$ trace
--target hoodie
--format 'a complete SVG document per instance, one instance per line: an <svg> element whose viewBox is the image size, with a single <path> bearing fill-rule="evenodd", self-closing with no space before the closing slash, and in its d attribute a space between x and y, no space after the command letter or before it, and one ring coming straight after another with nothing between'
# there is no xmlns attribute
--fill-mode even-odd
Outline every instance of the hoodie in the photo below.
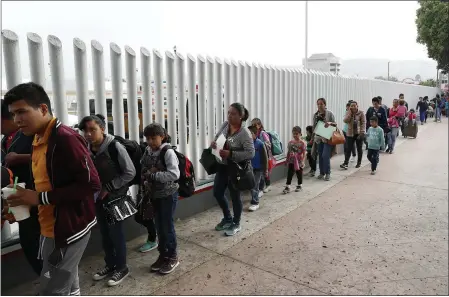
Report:
<svg viewBox="0 0 449 297"><path fill-rule="evenodd" d="M368 149L379 150L385 148L385 140L384 133L383 129L379 126L375 127L377 128L371 127L367 130L367 135Z"/></svg>
<svg viewBox="0 0 449 297"><path fill-rule="evenodd" d="M365 134L366 123L366 119L363 111L359 110L354 114L353 114L351 110L348 110L343 120L343 122L348 124L348 129L346 133L348 137L353 137L356 135Z"/></svg>
<svg viewBox="0 0 449 297"><path fill-rule="evenodd" d="M126 195L128 188L128 184L134 179L136 172L135 167L124 146L115 140L114 136L107 134L98 151L94 153L91 149L91 145L89 143L89 149L91 153L91 157L99 175L103 190L109 192L109 198L113 198ZM112 149L117 150L117 162L111 159L109 152ZM114 148L109 146L114 145Z"/></svg>
<svg viewBox="0 0 449 297"><path fill-rule="evenodd" d="M150 146L147 147L141 159L142 168L143 194L152 199L161 199L172 195L178 191L179 185L175 182L180 178L179 161L173 149L168 149L164 156L166 168L160 158L161 149L166 146L172 146L168 143L165 143L160 146L158 150L153 151ZM150 171L154 167L159 171L152 173Z"/></svg>

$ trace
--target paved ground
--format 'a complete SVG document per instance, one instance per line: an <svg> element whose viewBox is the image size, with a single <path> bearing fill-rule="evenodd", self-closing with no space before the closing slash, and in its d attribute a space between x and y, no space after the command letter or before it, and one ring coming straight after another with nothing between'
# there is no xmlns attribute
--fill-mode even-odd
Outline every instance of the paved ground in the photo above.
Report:
<svg viewBox="0 0 449 297"><path fill-rule="evenodd" d="M272 192L262 198L261 207L256 213L244 212L241 233L234 237L228 238L212 229L221 218L221 210L214 208L186 220L177 222L181 265L172 275L162 276L149 272L149 266L157 257L157 251L139 255L136 249L145 238L138 238L128 243L130 266L133 274L120 285L109 289L104 282L93 282L90 275L103 265L102 255L83 259L80 272L82 295L313 295L448 295L448 123L445 118L442 124L430 123L421 128L418 139L400 139L395 155L382 154L377 176L369 175L369 166L345 171L338 169L342 156L332 158L332 180L327 182L305 177L303 192L281 195L283 183L276 183ZM28 284L13 290L10 294L30 294L35 288L36 284ZM369 165L364 155L364 165ZM246 196L246 208L249 200Z"/></svg>

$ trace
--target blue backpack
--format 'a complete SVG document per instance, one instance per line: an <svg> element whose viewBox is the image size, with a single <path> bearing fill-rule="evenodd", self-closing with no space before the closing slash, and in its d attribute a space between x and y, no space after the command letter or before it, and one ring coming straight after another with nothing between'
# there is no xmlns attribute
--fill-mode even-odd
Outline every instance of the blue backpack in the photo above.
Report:
<svg viewBox="0 0 449 297"><path fill-rule="evenodd" d="M273 156L280 155L283 153L283 146L280 140L280 138L277 132L275 131L266 131L270 138L271 145L271 149Z"/></svg>

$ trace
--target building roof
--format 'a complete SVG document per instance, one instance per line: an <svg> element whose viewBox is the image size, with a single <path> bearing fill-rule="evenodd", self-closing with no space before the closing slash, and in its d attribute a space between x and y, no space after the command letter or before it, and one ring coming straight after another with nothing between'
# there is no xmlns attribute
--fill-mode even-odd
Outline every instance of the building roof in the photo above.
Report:
<svg viewBox="0 0 449 297"><path fill-rule="evenodd" d="M337 58L334 54L330 53L320 53L318 54L313 54L308 58L311 59L322 59L333 58Z"/></svg>

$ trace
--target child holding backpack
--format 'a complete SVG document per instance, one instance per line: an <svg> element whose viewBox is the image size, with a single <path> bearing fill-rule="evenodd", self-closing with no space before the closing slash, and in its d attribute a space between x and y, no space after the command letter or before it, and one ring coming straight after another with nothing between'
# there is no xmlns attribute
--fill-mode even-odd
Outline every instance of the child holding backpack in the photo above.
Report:
<svg viewBox="0 0 449 297"><path fill-rule="evenodd" d="M144 135L148 144L141 161L142 169L142 186L141 186L143 202L150 201L154 211L154 215L159 243L158 248L159 252L159 256L156 262L151 265L151 271L157 271L162 274L168 274L174 271L179 264L177 252L177 245L176 234L174 224L174 215L178 199L178 193L179 185L177 181L180 179L179 161L176 153L169 143L170 138L166 133L164 128L159 123L153 123L144 128Z"/></svg>

